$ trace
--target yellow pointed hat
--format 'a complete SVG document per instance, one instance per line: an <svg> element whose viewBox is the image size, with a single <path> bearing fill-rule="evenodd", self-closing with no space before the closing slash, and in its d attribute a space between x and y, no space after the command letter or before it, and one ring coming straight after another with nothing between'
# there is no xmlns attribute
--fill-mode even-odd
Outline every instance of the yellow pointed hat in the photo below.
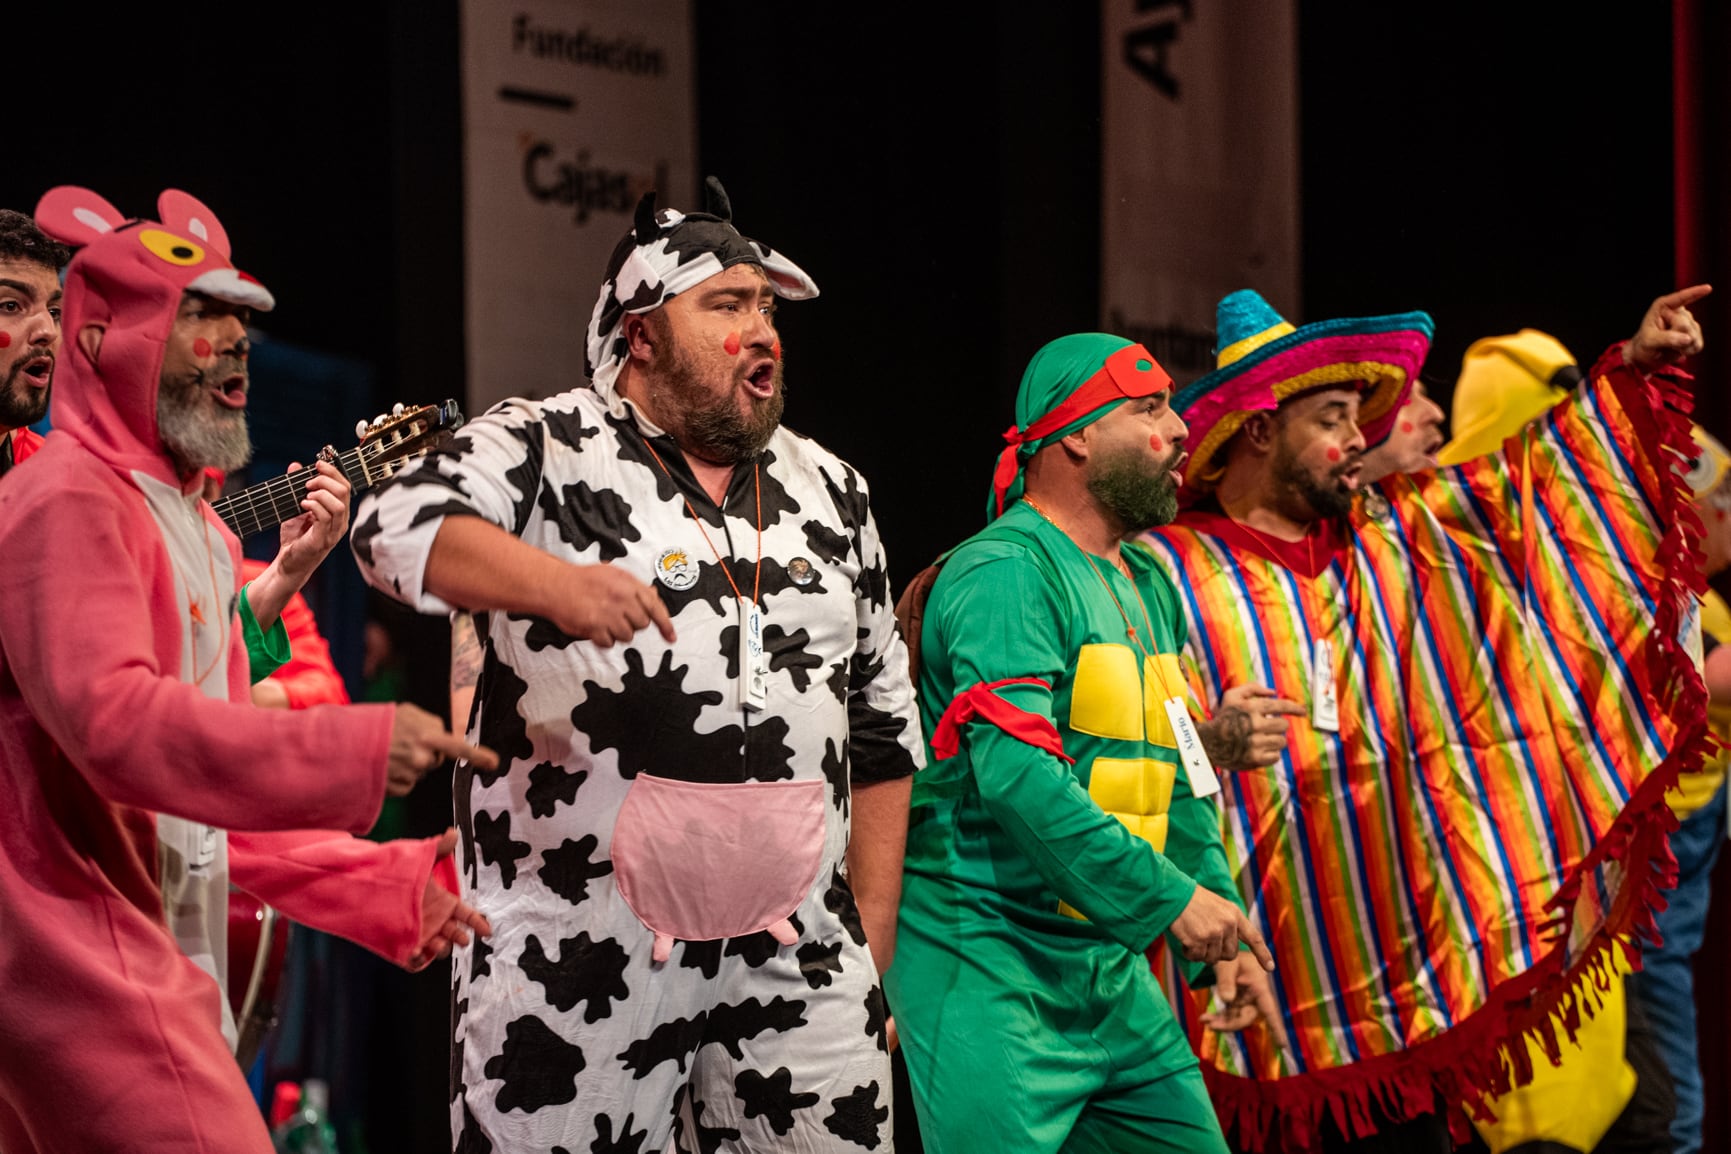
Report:
<svg viewBox="0 0 1731 1154"><path fill-rule="evenodd" d="M1454 438L1436 455L1440 465L1450 466L1494 452L1510 437L1565 398L1582 377L1572 353L1555 338L1538 330L1524 329L1515 334L1481 339L1467 349L1453 396L1451 422Z"/></svg>

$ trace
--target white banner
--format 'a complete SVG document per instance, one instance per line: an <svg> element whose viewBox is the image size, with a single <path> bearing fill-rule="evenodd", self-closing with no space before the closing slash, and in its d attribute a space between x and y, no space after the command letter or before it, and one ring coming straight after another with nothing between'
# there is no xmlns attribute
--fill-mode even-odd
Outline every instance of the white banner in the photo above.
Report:
<svg viewBox="0 0 1731 1154"><path fill-rule="evenodd" d="M641 193L655 187L661 205L688 208L696 202L693 38L689 0L464 0L462 14L465 156L467 412L477 414L506 396L546 397L584 381L584 334L611 250L629 227Z"/></svg>
<svg viewBox="0 0 1731 1154"><path fill-rule="evenodd" d="M1216 303L1233 289L1254 288L1295 324L1301 317L1295 0L1103 0L1102 324L1106 331L1142 342L1181 385L1211 369Z"/></svg>

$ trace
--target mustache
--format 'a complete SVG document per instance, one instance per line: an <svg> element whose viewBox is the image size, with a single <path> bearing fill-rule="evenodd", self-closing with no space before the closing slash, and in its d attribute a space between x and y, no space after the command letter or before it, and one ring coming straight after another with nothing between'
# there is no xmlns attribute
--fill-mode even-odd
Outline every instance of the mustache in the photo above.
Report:
<svg viewBox="0 0 1731 1154"><path fill-rule="evenodd" d="M194 370L193 385L201 387L212 381L221 381L236 375L247 378L249 384L247 361L242 357L230 354L223 354L208 368L199 368Z"/></svg>

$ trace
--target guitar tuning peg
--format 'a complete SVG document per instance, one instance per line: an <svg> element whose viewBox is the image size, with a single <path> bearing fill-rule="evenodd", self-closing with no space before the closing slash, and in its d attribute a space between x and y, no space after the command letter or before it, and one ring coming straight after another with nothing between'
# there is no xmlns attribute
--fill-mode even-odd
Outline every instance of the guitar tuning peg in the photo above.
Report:
<svg viewBox="0 0 1731 1154"><path fill-rule="evenodd" d="M398 416L402 414L405 406L400 402L393 405L391 412L391 416Z"/></svg>
<svg viewBox="0 0 1731 1154"><path fill-rule="evenodd" d="M355 428L355 434L357 438L364 437L369 427L369 423L365 419L357 420Z"/></svg>

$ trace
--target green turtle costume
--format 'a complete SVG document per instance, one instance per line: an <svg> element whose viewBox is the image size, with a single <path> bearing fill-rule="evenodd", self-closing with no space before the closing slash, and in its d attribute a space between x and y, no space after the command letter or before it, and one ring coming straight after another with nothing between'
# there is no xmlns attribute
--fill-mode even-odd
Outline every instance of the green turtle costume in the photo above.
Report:
<svg viewBox="0 0 1731 1154"><path fill-rule="evenodd" d="M1101 334L1080 334L1045 345L1026 369L994 486L990 525L948 554L924 607L918 696L933 757L914 781L897 957L885 978L928 1151L1222 1151L1226 1149L1194 1056L1143 956L1185 908L1197 884L1238 903L1220 839L1213 781L1204 757L1193 786L1177 746L1195 735L1188 715L1194 697L1179 663L1185 622L1174 586L1141 547L1122 550L1132 578L1088 555L1021 495L1021 467L1041 448L1101 418L1123 401L1170 389L1170 380L1142 346Z"/></svg>

